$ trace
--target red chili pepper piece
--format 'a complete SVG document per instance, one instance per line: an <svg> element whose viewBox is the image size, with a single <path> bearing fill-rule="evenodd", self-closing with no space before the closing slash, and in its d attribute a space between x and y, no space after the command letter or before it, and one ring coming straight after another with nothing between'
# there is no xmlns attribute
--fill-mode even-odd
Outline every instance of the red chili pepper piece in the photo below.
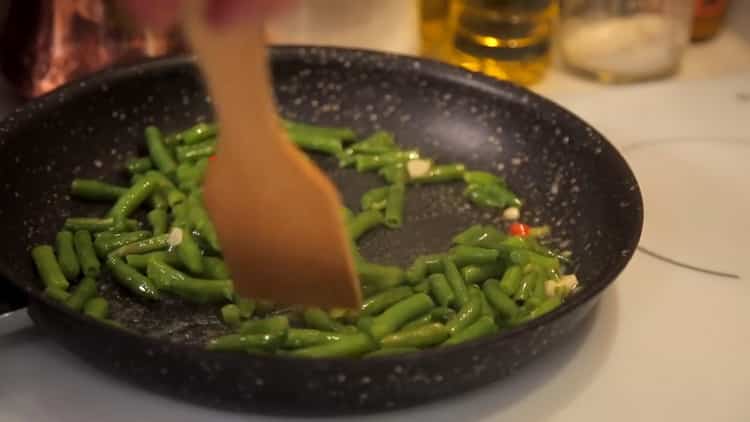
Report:
<svg viewBox="0 0 750 422"><path fill-rule="evenodd" d="M530 226L522 223L514 222L509 227L509 232L512 236L527 237L530 232Z"/></svg>

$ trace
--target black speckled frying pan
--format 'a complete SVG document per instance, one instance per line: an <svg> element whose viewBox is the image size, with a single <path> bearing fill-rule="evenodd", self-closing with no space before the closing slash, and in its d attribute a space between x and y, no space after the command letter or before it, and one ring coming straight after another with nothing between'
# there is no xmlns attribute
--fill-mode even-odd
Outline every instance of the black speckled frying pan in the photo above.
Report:
<svg viewBox="0 0 750 422"><path fill-rule="evenodd" d="M69 181L76 176L125 182L121 165L141 147L144 126L154 123L169 132L211 117L211 108L191 60L176 57L107 71L33 101L11 115L0 127L0 274L23 289L30 298L29 312L36 323L81 358L104 370L153 389L212 406L277 413L324 414L370 411L407 406L474 388L505 376L548 349L575 329L630 259L640 237L642 222L642 201L636 180L622 157L602 136L571 113L521 88L430 61L354 50L291 47L274 49L273 58L276 91L283 115L307 122L351 126L364 135L380 127L394 132L400 144L417 148L442 162L462 161L473 168L501 173L526 202L524 221L552 225L556 244L573 252L574 268L584 287L558 310L515 330L461 345L397 357L370 359L303 360L205 351L200 344L223 331L216 309L167 300L150 306L138 301L109 281L101 282L100 293L110 300L113 318L144 335L129 334L89 320L43 298L28 253L33 244L52 241L65 216L101 213L90 205L69 200ZM405 264L418 254L447 250L451 236L475 222L499 222L497 214L467 205L459 184L413 188L409 191L404 229L396 231L379 230L362 239L363 254L375 262ZM333 160L317 160L338 184L348 205L356 210L361 193L382 183L377 177L337 169Z"/></svg>

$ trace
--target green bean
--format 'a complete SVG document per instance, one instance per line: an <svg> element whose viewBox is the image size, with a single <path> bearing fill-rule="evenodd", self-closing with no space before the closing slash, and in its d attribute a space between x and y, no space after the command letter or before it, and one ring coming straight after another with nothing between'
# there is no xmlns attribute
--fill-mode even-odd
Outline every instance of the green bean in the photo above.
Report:
<svg viewBox="0 0 750 422"><path fill-rule="evenodd" d="M121 195L110 211L107 217L113 217L115 220L115 225L119 219L125 219L133 212L147 199L153 194L157 186L155 182L149 177L142 178L129 188L128 191Z"/></svg>
<svg viewBox="0 0 750 422"><path fill-rule="evenodd" d="M165 210L161 209L154 209L147 213L146 217L148 222L152 229L152 233L156 236L167 233L168 223L168 216Z"/></svg>
<svg viewBox="0 0 750 422"><path fill-rule="evenodd" d="M344 325L332 319L328 313L319 308L313 308L306 308L303 313L303 318L307 326L318 330L325 331L340 332L345 330Z"/></svg>
<svg viewBox="0 0 750 422"><path fill-rule="evenodd" d="M74 235L74 243L79 263L84 276L96 278L100 273L101 266L95 250L91 234L85 230L77 230Z"/></svg>
<svg viewBox="0 0 750 422"><path fill-rule="evenodd" d="M230 334L210 340L206 346L208 350L221 351L251 351L255 349L259 349L267 351L273 350L279 347L283 341L283 335L276 333L270 334Z"/></svg>
<svg viewBox="0 0 750 422"><path fill-rule="evenodd" d="M107 267L112 273L117 281L122 285L137 295L143 298L153 300L158 300L160 296L154 284L150 279L144 276L135 269L127 264L120 258L116 256L109 256L106 260Z"/></svg>
<svg viewBox="0 0 750 422"><path fill-rule="evenodd" d="M223 260L219 258L213 257L206 257L204 256L202 260L203 262L203 271L200 276L210 279L230 279L231 277L228 268Z"/></svg>
<svg viewBox="0 0 750 422"><path fill-rule="evenodd" d="M537 283L544 281L540 279L540 274L535 271L527 273L521 278L520 287L516 292L513 297L515 300L524 301L532 297L535 288Z"/></svg>
<svg viewBox="0 0 750 422"><path fill-rule="evenodd" d="M286 332L290 326L288 317L281 315L262 319L258 319L246 321L239 326L238 331L241 334L277 334Z"/></svg>
<svg viewBox="0 0 750 422"><path fill-rule="evenodd" d="M480 317L482 312L482 302L481 298L473 294L464 305L460 309L454 318L446 323L446 326L451 334L452 335L470 325Z"/></svg>
<svg viewBox="0 0 750 422"><path fill-rule="evenodd" d="M212 249L218 252L221 250L216 230L203 205L202 194L200 191L193 191L188 197L186 202L187 206L187 217L189 222Z"/></svg>
<svg viewBox="0 0 750 422"><path fill-rule="evenodd" d="M469 300L467 287L464 279L456 266L454 261L450 257L445 257L442 261L445 275L450 286L453 291L455 297L454 302L458 307L463 307Z"/></svg>
<svg viewBox="0 0 750 422"><path fill-rule="evenodd" d="M313 329L291 328L287 331L287 335L283 345L283 348L296 349L332 343L341 340L346 334L331 332L327 332Z"/></svg>
<svg viewBox="0 0 750 422"><path fill-rule="evenodd" d="M351 166L355 163L355 159L354 152L350 148L346 148L341 153L337 155L338 162L339 168L343 168Z"/></svg>
<svg viewBox="0 0 750 422"><path fill-rule="evenodd" d="M556 257L552 256L544 256L540 254L533 252L528 252L528 262L540 267L556 271L559 271L560 267L560 261Z"/></svg>
<svg viewBox="0 0 750 422"><path fill-rule="evenodd" d="M347 226L348 231L351 239L356 240L360 238L365 233L384 223L383 215L379 211L373 210L367 210L369 211L364 211L354 216Z"/></svg>
<svg viewBox="0 0 750 422"><path fill-rule="evenodd" d="M424 280L427 274L427 269L426 258L423 256L421 256L416 258L411 266L407 269L405 273L405 277L408 283L413 285L418 283Z"/></svg>
<svg viewBox="0 0 750 422"><path fill-rule="evenodd" d="M400 330L407 330L419 327L433 323L433 316L431 311L422 316L411 321L403 326Z"/></svg>
<svg viewBox="0 0 750 422"><path fill-rule="evenodd" d="M438 273L431 275L428 279L430 282L430 290L437 303L442 306L449 306L455 302L456 297L452 288L445 275Z"/></svg>
<svg viewBox="0 0 750 422"><path fill-rule="evenodd" d="M74 247L73 234L69 231L64 230L57 233L56 238L57 262L66 279L73 280L77 278L80 273L80 267Z"/></svg>
<svg viewBox="0 0 750 422"><path fill-rule="evenodd" d="M168 208L169 204L165 196L162 192L158 191L154 191L154 193L148 198L149 202L149 206L153 209L161 209L163 210Z"/></svg>
<svg viewBox="0 0 750 422"><path fill-rule="evenodd" d="M390 347L388 348L383 348L363 355L363 358L371 358L384 357L405 354L410 353L417 352L421 349L410 347Z"/></svg>
<svg viewBox="0 0 750 422"><path fill-rule="evenodd" d="M351 148L352 152L360 154L380 154L390 152L397 149L392 133L380 130L375 132L365 139L352 145Z"/></svg>
<svg viewBox="0 0 750 422"><path fill-rule="evenodd" d="M381 339L386 335L394 332L410 321L424 314L434 307L434 303L430 297L423 293L418 293L393 305L387 309L380 315L374 318L370 327L369 332L375 339Z"/></svg>
<svg viewBox="0 0 750 422"><path fill-rule="evenodd" d="M241 324L241 319L240 310L238 306L232 303L223 306L220 310L222 321L226 324L231 327L237 327Z"/></svg>
<svg viewBox="0 0 750 422"><path fill-rule="evenodd" d="M169 207L173 207L185 201L187 196L181 191L175 188L166 191L166 201Z"/></svg>
<svg viewBox="0 0 750 422"><path fill-rule="evenodd" d="M153 164L150 158L146 157L140 157L142 158L131 159L126 165L128 172L132 174L136 174L143 173L149 170L153 169Z"/></svg>
<svg viewBox="0 0 750 422"><path fill-rule="evenodd" d="M94 297L86 302L83 308L83 313L88 316L95 319L100 320L105 320L109 313L109 305L106 299L99 297Z"/></svg>
<svg viewBox="0 0 750 422"><path fill-rule="evenodd" d="M70 286L58 263L52 247L48 245L39 245L32 249L31 254L37 270L45 286L65 290Z"/></svg>
<svg viewBox="0 0 750 422"><path fill-rule="evenodd" d="M426 175L412 178L411 181L415 183L440 183L458 180L462 179L466 167L462 164L447 164L445 165L438 165L431 168Z"/></svg>
<svg viewBox="0 0 750 422"><path fill-rule="evenodd" d="M423 256L426 267L427 274L431 274L445 271L444 270L443 264L443 260L446 255L442 254L433 254L431 255L425 255Z"/></svg>
<svg viewBox="0 0 750 422"><path fill-rule="evenodd" d="M386 166L399 163L403 163L410 160L419 158L419 153L415 150L410 150L406 151L396 151L373 155L359 155L355 156L355 167L358 172L364 172L379 169Z"/></svg>
<svg viewBox="0 0 750 422"><path fill-rule="evenodd" d="M454 237L453 242L461 245L495 249L501 247L502 243L506 236L493 227L489 226L475 225Z"/></svg>
<svg viewBox="0 0 750 422"><path fill-rule="evenodd" d="M405 186L402 184L391 185L390 187L387 199L387 203L385 211L384 222L387 227L394 228L402 227L405 197Z"/></svg>
<svg viewBox="0 0 750 422"><path fill-rule="evenodd" d="M179 267L181 263L175 252L160 251L145 254L131 255L127 255L125 258L127 264L140 271L146 270L149 261L154 259L168 264L172 266Z"/></svg>
<svg viewBox="0 0 750 422"><path fill-rule="evenodd" d="M553 296L548 298L538 306L531 310L526 320L534 319L546 314L552 311L558 307L562 304L562 298L555 296Z"/></svg>
<svg viewBox="0 0 750 422"><path fill-rule="evenodd" d="M295 133L300 136L306 135L315 136L323 136L336 139L345 140L352 140L356 138L354 131L348 128L331 127L327 127L302 123L289 120L283 120L283 124L287 131Z"/></svg>
<svg viewBox="0 0 750 422"><path fill-rule="evenodd" d="M113 201L117 200L120 196L126 192L127 188L91 179L85 179L75 178L71 185L71 194L75 197L90 200Z"/></svg>
<svg viewBox="0 0 750 422"><path fill-rule="evenodd" d="M358 357L377 348L376 343L366 334L358 334L354 335L345 336L338 340L333 342L309 347L302 348L295 350L290 353L292 356L308 358L328 358L351 357Z"/></svg>
<svg viewBox="0 0 750 422"><path fill-rule="evenodd" d="M453 345L462 343L471 340L489 335L494 333L498 330L497 326L491 318L487 317L481 317L473 323L455 334L443 343L443 345Z"/></svg>
<svg viewBox="0 0 750 422"><path fill-rule="evenodd" d="M95 237L94 244L96 251L99 257L106 257L111 252L125 245L143 240L151 237L151 233L147 231L133 231L135 232L115 233L100 233Z"/></svg>
<svg viewBox="0 0 750 422"><path fill-rule="evenodd" d="M163 234L127 244L118 248L111 252L112 255L123 257L129 255L144 254L156 251L165 250L169 248L169 234Z"/></svg>
<svg viewBox="0 0 750 422"><path fill-rule="evenodd" d="M198 159L194 164L188 163L180 163L176 170L176 179L178 182L180 189L187 190L199 187L202 183L208 163L208 159L204 158L205 159Z"/></svg>
<svg viewBox="0 0 750 422"><path fill-rule="evenodd" d="M64 225L64 229L71 231L85 230L91 232L99 232L112 230L115 226L115 219L111 217L107 218L72 217L66 219ZM130 219L126 220L124 230L132 231L137 229L140 225L138 221Z"/></svg>
<svg viewBox="0 0 750 422"><path fill-rule="evenodd" d="M456 311L448 307L437 307L431 311L431 315L432 321L437 322L445 323L453 319L456 315Z"/></svg>
<svg viewBox="0 0 750 422"><path fill-rule="evenodd" d="M475 284L480 283L490 278L497 277L504 273L505 265L501 262L496 262L496 263L480 265L469 265L461 269L461 272L466 282L466 283Z"/></svg>
<svg viewBox="0 0 750 422"><path fill-rule="evenodd" d="M468 184L475 184L479 185L488 184L495 184L505 186L505 181L501 178L491 173L486 172L482 171L466 171L463 176L464 181Z"/></svg>
<svg viewBox="0 0 750 422"><path fill-rule="evenodd" d="M404 271L400 268L396 266L388 266L360 261L357 264L357 270L362 286L368 286L373 290L378 292L398 285L402 283L404 279Z"/></svg>
<svg viewBox="0 0 750 422"><path fill-rule="evenodd" d="M361 309L362 315L375 315L386 309L390 306L412 295L413 293L412 289L406 286L402 286L386 290L369 298L363 302Z"/></svg>
<svg viewBox="0 0 750 422"><path fill-rule="evenodd" d="M522 270L519 266L515 266L508 267L505 271L499 285L500 288L506 296L511 296L515 295L519 288L522 276Z"/></svg>
<svg viewBox="0 0 750 422"><path fill-rule="evenodd" d="M490 264L496 262L500 256L500 252L497 250L464 245L460 245L451 249L450 253L457 266L462 267L469 265L475 265Z"/></svg>
<svg viewBox="0 0 750 422"><path fill-rule="evenodd" d="M237 306L239 310L240 316L243 319L248 319L252 317L255 311L256 303L251 299L243 298L235 294L234 302Z"/></svg>
<svg viewBox="0 0 750 422"><path fill-rule="evenodd" d="M481 315L489 317L494 320L496 314L494 308L490 304L486 296L482 290L478 285L471 285L469 289L470 298L473 294L480 299L482 303Z"/></svg>
<svg viewBox="0 0 750 422"><path fill-rule="evenodd" d="M190 277L164 263L157 260L150 260L147 265L147 275L160 290L167 291L194 303L218 303L226 301L231 301L234 294L232 280L207 280Z"/></svg>
<svg viewBox="0 0 750 422"><path fill-rule="evenodd" d="M192 127L176 134L177 139L188 145L197 143L207 139L216 137L218 132L218 128L216 124L208 123L198 123Z"/></svg>
<svg viewBox="0 0 750 422"><path fill-rule="evenodd" d="M65 303L71 295L70 293L66 291L56 287L46 287L43 294L47 297L61 303Z"/></svg>
<svg viewBox="0 0 750 422"><path fill-rule="evenodd" d="M371 326L374 319L374 317L370 316L363 316L356 321L356 327L359 331L364 332L369 332Z"/></svg>
<svg viewBox="0 0 750 422"><path fill-rule="evenodd" d="M342 143L340 139L315 134L315 135L306 134L302 135L298 132L291 132L290 130L289 134L292 141L299 147L305 150L320 152L335 156L340 156L343 152Z"/></svg>
<svg viewBox="0 0 750 422"><path fill-rule="evenodd" d="M89 300L96 296L97 290L96 281L92 278L88 277L84 277L75 289L69 298L65 302L67 306L73 310L80 312Z"/></svg>
<svg viewBox="0 0 750 422"><path fill-rule="evenodd" d="M150 126L145 129L145 135L150 158L155 167L167 174L172 174L176 169L177 165L171 153L163 141L162 135L158 128Z"/></svg>
<svg viewBox="0 0 750 422"><path fill-rule="evenodd" d="M207 158L215 154L217 143L215 140L208 140L192 145L178 146L176 149L176 155L177 159L180 163L203 158Z"/></svg>
<svg viewBox="0 0 750 422"><path fill-rule="evenodd" d="M266 315L274 311L276 307L275 303L268 300L260 299L256 301L256 312L262 315Z"/></svg>
<svg viewBox="0 0 750 422"><path fill-rule="evenodd" d="M201 274L204 270L201 250L191 232L191 231L185 228L175 228L181 231L181 241L177 244L176 249L177 255L180 259L184 267L193 274Z"/></svg>
<svg viewBox="0 0 750 422"><path fill-rule="evenodd" d="M390 189L387 185L386 187L381 187L370 190L363 195L361 199L361 206L363 211L370 210L382 210L386 208L388 196Z"/></svg>
<svg viewBox="0 0 750 422"><path fill-rule="evenodd" d="M418 283L415 285L413 287L414 292L419 293L429 293L431 288L431 283L427 280L423 280L422 282Z"/></svg>
<svg viewBox="0 0 750 422"><path fill-rule="evenodd" d="M386 180L390 184L405 184L408 179L408 173L403 163L397 163L384 166L377 173Z"/></svg>
<svg viewBox="0 0 750 422"><path fill-rule="evenodd" d="M479 206L485 207L504 208L512 206L522 206L521 202L515 194L503 186L495 184L472 184L467 187L464 194L470 201Z"/></svg>
<svg viewBox="0 0 750 422"><path fill-rule="evenodd" d="M432 323L422 326L397 332L383 337L380 341L382 346L386 348L395 347L412 347L423 348L439 344L445 341L450 336L449 331L444 324Z"/></svg>

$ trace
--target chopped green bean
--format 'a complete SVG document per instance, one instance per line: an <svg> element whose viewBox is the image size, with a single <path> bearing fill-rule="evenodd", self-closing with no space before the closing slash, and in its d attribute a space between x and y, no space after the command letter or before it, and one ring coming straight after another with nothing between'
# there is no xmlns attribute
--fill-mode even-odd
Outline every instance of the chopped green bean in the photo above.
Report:
<svg viewBox="0 0 750 422"><path fill-rule="evenodd" d="M437 323L433 323L405 330L400 331L383 337L380 341L382 346L387 348L392 347L412 347L423 348L439 344L445 341L450 336L448 328L445 325Z"/></svg>
<svg viewBox="0 0 750 422"><path fill-rule="evenodd" d="M460 245L451 249L450 253L452 258L458 267L463 267L467 265L479 265L495 263L498 259L500 255L499 251L495 249L489 249L464 245Z"/></svg>
<svg viewBox="0 0 750 422"><path fill-rule="evenodd" d="M128 190L127 188L91 179L85 179L75 178L71 185L71 194L75 197L88 200L107 201L115 201Z"/></svg>
<svg viewBox="0 0 750 422"><path fill-rule="evenodd" d="M350 128L327 127L302 123L289 120L283 120L283 124L287 131L292 132L299 136L307 135L312 136L321 136L343 140L352 140L356 138L356 134Z"/></svg>
<svg viewBox="0 0 750 422"><path fill-rule="evenodd" d="M390 187L388 194L384 220L385 225L391 228L397 228L401 227L403 220L403 214L405 198L405 186L402 184L395 184Z"/></svg>
<svg viewBox="0 0 750 422"><path fill-rule="evenodd" d="M473 323L462 330L456 333L443 343L443 345L453 345L462 343L471 340L493 334L498 330L497 326L491 318L482 316Z"/></svg>
<svg viewBox="0 0 750 422"><path fill-rule="evenodd" d="M147 231L133 231L135 232L113 233L101 233L96 236L94 242L94 246L99 257L103 258L113 251L123 246L151 237L151 233Z"/></svg>
<svg viewBox="0 0 750 422"><path fill-rule="evenodd" d="M100 320L105 320L109 313L109 305L106 299L100 297L96 297L88 300L85 304L83 309L83 313L88 316L95 319Z"/></svg>
<svg viewBox="0 0 750 422"><path fill-rule="evenodd" d="M389 289L370 297L363 302L361 309L362 315L375 315L383 311L392 305L412 295L413 293L412 288L405 286L399 287Z"/></svg>
<svg viewBox="0 0 750 422"><path fill-rule="evenodd" d="M352 357L360 356L376 349L378 345L366 334L357 334L343 337L336 341L329 343L308 347L298 349L291 352L292 356L308 358L329 358Z"/></svg>
<svg viewBox="0 0 750 422"><path fill-rule="evenodd" d="M156 236L167 233L168 223L168 217L167 212L162 209L154 209L148 212L146 217L152 229L152 233Z"/></svg>
<svg viewBox="0 0 750 422"><path fill-rule="evenodd" d="M177 160L181 163L193 160L197 160L203 158L207 158L215 154L217 143L215 140L208 140L195 144L176 147L176 154Z"/></svg>
<svg viewBox="0 0 750 422"><path fill-rule="evenodd" d="M426 258L423 256L421 256L416 258L411 266L406 270L405 275L406 279L409 283L413 285L418 283L424 280L427 274L427 269Z"/></svg>
<svg viewBox="0 0 750 422"><path fill-rule="evenodd" d="M410 321L424 314L434 307L434 303L430 297L423 293L418 293L393 305L387 309L380 315L373 319L372 324L369 328L369 332L374 338L379 339L397 330Z"/></svg>
<svg viewBox="0 0 750 422"><path fill-rule="evenodd" d="M486 172L482 171L467 171L463 174L463 178L466 183L470 185L473 184L479 185L490 184L494 184L498 185L505 186L505 181L501 178L491 173Z"/></svg>
<svg viewBox="0 0 750 422"><path fill-rule="evenodd" d="M418 177L411 178L411 181L415 183L440 183L458 180L462 180L465 169L464 164L449 164L447 165L438 165L431 168L426 175Z"/></svg>
<svg viewBox="0 0 750 422"><path fill-rule="evenodd" d="M521 206L521 202L516 195L506 188L500 185L492 184L470 184L465 191L465 195L470 201L479 206L486 207L491 207L503 209L512 206L516 207Z"/></svg>
<svg viewBox="0 0 750 422"><path fill-rule="evenodd" d="M241 314L240 309L237 305L233 304L227 304L222 307L220 311L223 322L231 327L238 327L241 322Z"/></svg>
<svg viewBox="0 0 750 422"><path fill-rule="evenodd" d="M504 291L500 282L494 279L488 279L483 286L483 290L489 302L500 315L506 319L510 319L514 318L518 315L520 310L514 300Z"/></svg>
<svg viewBox="0 0 750 422"><path fill-rule="evenodd" d="M254 349L269 350L273 350L279 347L283 341L283 335L275 333L271 334L231 334L216 338L209 341L206 347L210 350L221 351L253 351Z"/></svg>
<svg viewBox="0 0 750 422"><path fill-rule="evenodd" d="M117 281L132 292L141 297L152 300L158 300L160 297L158 290L152 281L127 264L120 258L116 256L109 256L106 261L107 267L112 273Z"/></svg>
<svg viewBox="0 0 750 422"><path fill-rule="evenodd" d="M165 250L169 248L169 234L163 234L127 244L118 248L111 252L112 255L123 257L136 254L144 254L156 251Z"/></svg>
<svg viewBox="0 0 750 422"><path fill-rule="evenodd" d="M48 245L40 245L33 248L31 252L37 271L45 286L65 290L69 287L69 283L61 269L56 258L52 247Z"/></svg>
<svg viewBox="0 0 750 422"><path fill-rule="evenodd" d="M127 163L126 167L129 173L134 174L144 173L149 170L153 169L153 164L150 158L146 157L139 158L133 159Z"/></svg>
<svg viewBox="0 0 750 422"><path fill-rule="evenodd" d="M349 223L347 228L351 239L356 240L365 233L384 223L384 217L379 211L373 210L367 210L369 211L364 211L354 216L354 217Z"/></svg>
<svg viewBox="0 0 750 422"><path fill-rule="evenodd" d="M193 274L201 274L204 270L203 265L202 252L191 232L191 231L185 228L176 228L172 230L180 230L180 235L181 239L176 247L177 256L179 257L184 267Z"/></svg>
<svg viewBox="0 0 750 422"><path fill-rule="evenodd" d="M148 277L158 289L172 293L184 299L194 303L219 303L227 301L231 301L234 293L232 280L207 280L190 277L164 263L157 260L150 260L147 265L147 273Z"/></svg>
<svg viewBox="0 0 750 422"><path fill-rule="evenodd" d="M387 348L383 348L366 354L362 358L372 358L392 356L410 353L417 352L421 349L411 347L391 347Z"/></svg>
<svg viewBox="0 0 750 422"><path fill-rule="evenodd" d="M380 130L375 132L365 139L350 146L352 152L359 154L379 154L391 152L397 149L392 133Z"/></svg>
<svg viewBox="0 0 750 422"><path fill-rule="evenodd" d="M361 206L363 211L370 210L381 210L385 209L388 201L388 197L390 189L388 186L373 189L367 192L362 196L361 201Z"/></svg>
<svg viewBox="0 0 750 422"><path fill-rule="evenodd" d="M57 233L56 240L57 260L62 272L68 280L75 280L80 273L80 267L74 246L73 235L70 231L64 230Z"/></svg>
<svg viewBox="0 0 750 422"><path fill-rule="evenodd" d="M401 284L404 280L404 271L400 268L396 266L388 266L360 261L357 264L357 270L362 286L367 286L373 291L378 292Z"/></svg>
<svg viewBox="0 0 750 422"><path fill-rule="evenodd" d="M281 316L275 316L263 319L256 319L243 322L239 327L238 332L241 334L273 334L284 333L289 329L290 325L288 317L280 315Z"/></svg>
<svg viewBox="0 0 750 422"><path fill-rule="evenodd" d="M96 253L91 235L87 230L79 230L74 233L74 243L77 256L83 274L88 277L96 278L100 273L101 269L101 265Z"/></svg>
<svg viewBox="0 0 750 422"><path fill-rule="evenodd" d="M470 325L480 317L482 312L482 300L474 294L472 298L471 296L466 303L461 307L459 311L453 319L447 322L446 326L451 334L452 335Z"/></svg>
<svg viewBox="0 0 750 422"><path fill-rule="evenodd" d="M115 219L111 217L105 218L73 217L65 219L64 229L71 231L85 230L91 232L96 232L109 231L113 229L115 225ZM125 221L125 227L122 229L128 231L136 230L139 226L138 221L129 219Z"/></svg>
<svg viewBox="0 0 750 422"><path fill-rule="evenodd" d="M355 167L358 172L364 172L379 169L386 166L399 163L403 163L410 160L419 158L419 153L415 150L411 150L407 151L396 151L373 155L355 155Z"/></svg>
<svg viewBox="0 0 750 422"><path fill-rule="evenodd" d="M430 291L432 292L432 296L436 299L437 303L442 306L449 306L453 304L456 299L454 292L451 285L443 274L437 273L432 275L428 278L431 284Z"/></svg>
<svg viewBox="0 0 750 422"><path fill-rule="evenodd" d="M328 313L319 308L306 308L303 314L303 317L306 325L312 328L324 331L340 332L345 330L344 326L330 317Z"/></svg>
<svg viewBox="0 0 750 422"><path fill-rule="evenodd" d="M167 174L172 174L176 169L177 165L171 153L163 141L162 135L159 129L153 126L150 126L145 129L145 135L150 158L155 167Z"/></svg>
<svg viewBox="0 0 750 422"><path fill-rule="evenodd" d="M377 173L384 178L389 184L405 184L408 179L408 172L403 163L399 162L399 163L392 164L384 166Z"/></svg>
<svg viewBox="0 0 750 422"><path fill-rule="evenodd" d="M68 307L76 311L81 311L86 303L91 299L96 296L97 290L96 281L92 278L88 277L84 277L74 290L70 296L65 302Z"/></svg>
<svg viewBox="0 0 750 422"><path fill-rule="evenodd" d="M442 261L445 275L450 286L453 291L455 297L454 302L458 307L463 307L469 300L466 282L456 266L454 261L450 257L445 257Z"/></svg>
<svg viewBox="0 0 750 422"><path fill-rule="evenodd" d="M331 332L327 332L314 329L291 328L287 331L287 335L284 343L283 348L296 349L328 344L341 340L346 334Z"/></svg>
<svg viewBox="0 0 750 422"><path fill-rule="evenodd" d="M70 297L71 293L56 287L46 287L43 294L47 297L61 303L65 303Z"/></svg>
<svg viewBox="0 0 750 422"><path fill-rule="evenodd" d="M460 269L466 283L477 284L494 277L499 277L503 272L506 266L502 262L480 265L469 265Z"/></svg>
<svg viewBox="0 0 750 422"><path fill-rule="evenodd" d="M199 123L186 130L176 134L176 138L185 144L189 145L198 143L217 136L218 130L217 125L209 123Z"/></svg>

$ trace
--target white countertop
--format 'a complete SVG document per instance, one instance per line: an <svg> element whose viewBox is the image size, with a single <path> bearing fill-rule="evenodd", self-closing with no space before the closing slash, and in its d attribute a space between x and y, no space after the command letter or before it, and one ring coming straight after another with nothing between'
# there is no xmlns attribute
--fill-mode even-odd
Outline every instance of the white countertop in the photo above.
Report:
<svg viewBox="0 0 750 422"><path fill-rule="evenodd" d="M436 422L529 421L573 422L598 420L616 422L677 420L683 422L745 422L750 420L750 333L750 271L747 266L750 202L748 198L750 146L750 36L730 29L719 40L690 49L681 74L673 81L613 87L582 81L554 71L538 88L598 127L623 153L633 167L644 192L646 216L642 246L676 261L737 276L731 279L682 268L639 251L614 286L607 291L591 319L565 345L506 380L460 397L402 411L357 418L364 421L412 421L417 418ZM146 392L95 370L42 335L21 312L0 322L0 421L118 421L149 420L172 421L270 421L276 418L222 412L195 406Z"/></svg>

